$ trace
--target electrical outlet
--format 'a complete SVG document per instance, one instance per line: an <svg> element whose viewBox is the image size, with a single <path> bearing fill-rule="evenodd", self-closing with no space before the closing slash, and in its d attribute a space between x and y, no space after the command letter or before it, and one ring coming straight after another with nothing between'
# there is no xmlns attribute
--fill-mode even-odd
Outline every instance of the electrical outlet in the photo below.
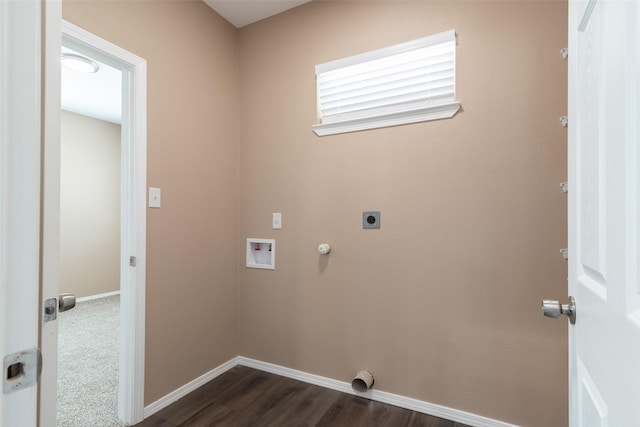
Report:
<svg viewBox="0 0 640 427"><path fill-rule="evenodd" d="M363 229L380 229L380 211L363 211Z"/></svg>

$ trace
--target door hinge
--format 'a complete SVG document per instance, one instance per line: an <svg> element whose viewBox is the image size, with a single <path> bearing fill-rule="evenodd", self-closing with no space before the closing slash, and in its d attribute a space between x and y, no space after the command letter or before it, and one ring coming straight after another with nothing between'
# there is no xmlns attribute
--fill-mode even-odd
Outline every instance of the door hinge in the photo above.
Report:
<svg viewBox="0 0 640 427"><path fill-rule="evenodd" d="M568 249L564 248L566 249L561 249L560 252L563 258L566 260L568 259Z"/></svg>
<svg viewBox="0 0 640 427"><path fill-rule="evenodd" d="M135 267L136 265L136 257L134 256L130 256L129 263L131 267Z"/></svg>
<svg viewBox="0 0 640 427"><path fill-rule="evenodd" d="M568 125L568 118L567 116L563 116L559 118L561 125L561 126L566 128Z"/></svg>
<svg viewBox="0 0 640 427"><path fill-rule="evenodd" d="M3 390L4 394L10 394L32 386L36 384L41 371L42 362L39 348L35 348L10 354L4 357L3 370Z"/></svg>
<svg viewBox="0 0 640 427"><path fill-rule="evenodd" d="M567 59L569 54L568 48L562 48L560 51L560 53L563 59Z"/></svg>
<svg viewBox="0 0 640 427"><path fill-rule="evenodd" d="M568 191L568 182L561 182L560 185L561 190L565 193L569 192Z"/></svg>

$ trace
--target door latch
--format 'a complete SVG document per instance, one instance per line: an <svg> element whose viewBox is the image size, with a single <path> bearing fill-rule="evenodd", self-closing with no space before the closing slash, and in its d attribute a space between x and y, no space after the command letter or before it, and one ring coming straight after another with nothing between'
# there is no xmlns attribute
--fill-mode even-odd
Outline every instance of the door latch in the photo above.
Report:
<svg viewBox="0 0 640 427"><path fill-rule="evenodd" d="M74 308L76 304L76 299L75 295L68 293L61 293L58 299L54 298L49 299L45 300L44 305L43 321L48 322L57 319L57 312L62 312L70 310Z"/></svg>
<svg viewBox="0 0 640 427"><path fill-rule="evenodd" d="M44 306L43 321L46 322L56 320L57 316L57 307L58 303L56 298L52 298L44 301Z"/></svg>
<svg viewBox="0 0 640 427"><path fill-rule="evenodd" d="M40 353L39 349L35 348L34 349L26 350L8 355L4 357L3 370L3 390L4 394L10 394L32 386L36 384L38 379L40 362Z"/></svg>

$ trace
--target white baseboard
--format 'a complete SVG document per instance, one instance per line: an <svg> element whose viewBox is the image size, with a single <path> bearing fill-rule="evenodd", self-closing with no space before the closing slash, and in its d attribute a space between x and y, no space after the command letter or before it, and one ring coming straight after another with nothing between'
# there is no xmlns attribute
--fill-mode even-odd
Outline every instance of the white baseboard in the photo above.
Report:
<svg viewBox="0 0 640 427"><path fill-rule="evenodd" d="M238 365L238 356L228 361L208 372L181 387L149 405L144 408L144 417L145 419L156 413L205 384L234 367Z"/></svg>
<svg viewBox="0 0 640 427"><path fill-rule="evenodd" d="M144 418L149 417L174 402L232 368L239 365L256 369L323 387L366 398L376 401L461 423L474 427L519 427L512 424L447 407L391 393L373 389L363 393L355 392L349 383L328 378L240 356L228 361L146 407L144 411Z"/></svg>
<svg viewBox="0 0 640 427"><path fill-rule="evenodd" d="M475 427L517 427L516 425L447 407L395 394L373 389L363 393L355 392L349 383L328 378L268 363L239 356L238 361L239 365L253 368L316 385L380 402L461 423Z"/></svg>
<svg viewBox="0 0 640 427"><path fill-rule="evenodd" d="M80 302L87 301L104 298L120 294L120 290L116 290L118 291L115 291L104 293L82 297L76 299L76 302Z"/></svg>

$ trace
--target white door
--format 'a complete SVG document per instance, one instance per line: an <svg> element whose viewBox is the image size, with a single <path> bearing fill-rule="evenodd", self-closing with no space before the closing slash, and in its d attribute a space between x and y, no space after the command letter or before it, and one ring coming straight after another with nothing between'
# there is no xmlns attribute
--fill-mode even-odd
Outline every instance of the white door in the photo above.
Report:
<svg viewBox="0 0 640 427"><path fill-rule="evenodd" d="M600 426L621 427L640 426L640 297L639 252L640 152L639 147L640 97L640 6L638 1L592 0L569 2L569 294L575 296L577 311L576 324L569 326L570 427Z"/></svg>
<svg viewBox="0 0 640 427"><path fill-rule="evenodd" d="M33 1L0 1L0 111L0 358L2 362L2 390L0 394L0 426L13 426L30 427L36 425L37 398L37 359L39 312L37 301L39 297L40 163L41 124L40 113L41 85L41 3Z"/></svg>

